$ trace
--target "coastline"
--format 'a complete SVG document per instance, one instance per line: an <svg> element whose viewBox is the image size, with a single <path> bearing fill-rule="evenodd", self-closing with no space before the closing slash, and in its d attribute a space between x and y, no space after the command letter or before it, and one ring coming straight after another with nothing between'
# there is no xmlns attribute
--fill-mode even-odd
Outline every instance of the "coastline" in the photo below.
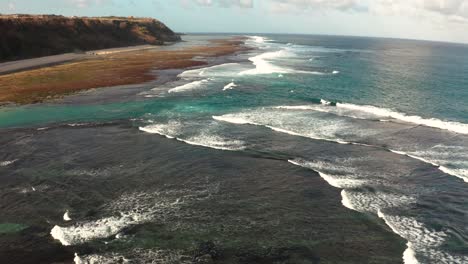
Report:
<svg viewBox="0 0 468 264"><path fill-rule="evenodd" d="M165 49L159 46L150 49L146 47L142 49L133 50L130 46L130 50L110 49L111 53L104 51L96 51L94 56L87 55L77 56L71 54L59 55L56 63L65 63L59 65L42 67L35 69L0 75L0 104L30 104L58 98L80 91L104 87L139 84L155 80L159 77L151 72L156 70L181 69L207 65L207 62L196 58L212 58L247 50L241 37L233 37L228 39L211 40L209 45L186 47L179 49ZM49 64L46 57L46 64Z"/></svg>
<svg viewBox="0 0 468 264"><path fill-rule="evenodd" d="M129 52L136 52L146 50L154 49L158 49L160 46L150 45L137 45L131 46L105 49L89 51L78 53L68 53L41 57L28 59L17 60L5 62L0 63L0 76L3 75L21 72L53 66L81 60L86 59L90 59L96 56L108 55L113 54ZM170 43L161 46L165 46L172 45L175 43Z"/></svg>

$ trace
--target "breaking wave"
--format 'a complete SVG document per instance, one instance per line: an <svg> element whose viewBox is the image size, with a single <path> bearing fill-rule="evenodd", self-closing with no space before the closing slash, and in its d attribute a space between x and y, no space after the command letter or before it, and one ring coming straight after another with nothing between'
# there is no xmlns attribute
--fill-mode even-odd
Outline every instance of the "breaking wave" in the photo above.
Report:
<svg viewBox="0 0 468 264"><path fill-rule="evenodd" d="M245 143L240 140L229 139L213 133L209 131L201 131L196 134L192 135L183 135L184 130L190 130L184 128L184 124L178 122L172 121L166 124L152 124L144 127L140 127L140 130L149 133L158 134L166 137L171 139L175 139L186 143L192 145L201 146L220 150L224 150L237 151L245 149Z"/></svg>
<svg viewBox="0 0 468 264"><path fill-rule="evenodd" d="M229 90L235 88L233 87L237 87L237 86L234 82L234 81L224 86L223 91Z"/></svg>
<svg viewBox="0 0 468 264"><path fill-rule="evenodd" d="M414 115L408 115L404 113L397 112L389 109L366 105L358 105L346 103L336 103L322 99L320 99L322 105L311 105L289 106L279 106L278 108L294 110L309 110L327 112L343 116L362 119L378 119L383 117L429 127L442 129L461 134L468 134L468 124L450 121L445 121L434 118L425 118ZM323 107L325 106L331 106L329 107Z"/></svg>
<svg viewBox="0 0 468 264"><path fill-rule="evenodd" d="M437 128L450 131L461 134L468 134L468 124L460 123L459 122L445 121L439 119L433 118L429 118L429 119L414 115L408 115L404 113L397 112L389 109L366 105L359 105L344 103L337 103L336 105L338 108L350 110L356 112L361 112L374 115L380 117L384 117L391 118L402 121L419 125L423 125L429 127Z"/></svg>
<svg viewBox="0 0 468 264"><path fill-rule="evenodd" d="M168 93L175 93L191 91L198 88L203 87L204 84L208 83L211 79L203 79L205 80L200 80L191 82L177 87L173 88L168 91Z"/></svg>
<svg viewBox="0 0 468 264"><path fill-rule="evenodd" d="M446 253L442 248L448 237L447 233L443 230L438 231L431 229L414 217L383 213L385 211L408 206L417 202L418 198L416 194L381 191L384 189L391 189L392 183L381 179L371 178L373 176L353 166L353 159L341 160L336 160L332 162L316 161L307 161L300 159L289 160L289 162L295 165L316 171L320 176L332 186L338 188L342 189L341 193L343 206L356 211L372 213L383 219L393 232L408 241L406 250L403 255L404 264L429 263L466 263L468 257Z"/></svg>
<svg viewBox="0 0 468 264"><path fill-rule="evenodd" d="M125 194L113 202L104 207L103 210L118 215L113 215L95 220L81 221L69 226L54 226L50 233L54 239L59 240L65 246L79 245L92 240L110 238L116 238L120 237L119 233L126 228L148 222L164 221L164 217L170 214L174 214L184 204L200 200L207 199L211 193L218 191L217 187L208 185L192 190L178 190L158 191L149 193L141 192L129 194Z"/></svg>
<svg viewBox="0 0 468 264"><path fill-rule="evenodd" d="M11 165L17 161L17 159L13 160L5 161L1 161L0 163L0 167L5 167Z"/></svg>

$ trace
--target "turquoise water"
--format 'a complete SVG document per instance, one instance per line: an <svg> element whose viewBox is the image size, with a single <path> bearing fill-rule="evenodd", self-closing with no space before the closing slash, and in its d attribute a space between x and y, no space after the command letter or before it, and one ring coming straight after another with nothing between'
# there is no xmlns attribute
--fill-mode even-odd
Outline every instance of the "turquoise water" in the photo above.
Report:
<svg viewBox="0 0 468 264"><path fill-rule="evenodd" d="M219 86L230 79L234 79L241 84L252 85L262 89L268 89L268 94L243 91L229 93L229 97L215 94L203 99L208 104L235 106L239 107L274 104L278 102L316 102L322 99L362 105L371 105L425 118L436 118L441 120L468 123L468 64L468 47L464 45L400 40L314 36L285 36L275 35L269 37L270 41L261 46L267 50L280 51L284 54L272 54L271 59L275 61L275 67L283 67L293 71L275 79L278 74L273 72L265 75L236 76L235 71L231 74L221 74L216 82L207 83L208 86ZM10 109L2 109L0 113L0 126L5 127L40 124L44 122L105 120L120 118L135 118L149 112L173 106L165 100L156 99L135 103L130 103L75 107L53 106L29 106ZM294 72L295 70L322 73L327 75L320 75ZM188 104L200 104L189 100ZM236 100L244 102L239 105ZM337 70L339 74L331 74ZM253 93L256 98L250 98Z"/></svg>
<svg viewBox="0 0 468 264"><path fill-rule="evenodd" d="M331 185L342 190L342 205L352 210L382 218L389 228L408 242L404 258L407 263L468 263L468 230L466 224L468 209L468 49L466 45L400 40L322 36L282 35L250 36L245 42L255 50L233 56L225 63L211 67L184 71L176 80L154 88L150 83L134 100L102 104L44 104L0 109L0 127L45 127L63 123L75 126L80 124L130 119L142 133L149 133L209 149L261 153L276 157L286 157L286 162L318 172ZM296 138L317 144L335 144L325 149L295 145L291 138Z"/></svg>

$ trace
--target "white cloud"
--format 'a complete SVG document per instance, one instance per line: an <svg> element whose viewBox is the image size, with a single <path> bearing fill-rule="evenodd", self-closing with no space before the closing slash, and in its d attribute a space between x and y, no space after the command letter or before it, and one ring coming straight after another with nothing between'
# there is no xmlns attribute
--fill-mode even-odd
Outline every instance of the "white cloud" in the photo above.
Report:
<svg viewBox="0 0 468 264"><path fill-rule="evenodd" d="M468 0L377 0L369 4L369 8L373 13L381 15L394 15L425 18L435 20L442 20L456 22L468 22Z"/></svg>
<svg viewBox="0 0 468 264"><path fill-rule="evenodd" d="M362 2L362 0L269 0L270 4L270 8L274 11L278 12L299 11L310 11L317 10L332 9L344 11L352 10L355 11L362 11L366 10L366 6Z"/></svg>
<svg viewBox="0 0 468 264"><path fill-rule="evenodd" d="M252 8L254 0L192 0L192 2L194 2L199 5L206 6L217 6L228 7L235 6L243 8ZM183 1L185 5L189 1Z"/></svg>
<svg viewBox="0 0 468 264"><path fill-rule="evenodd" d="M109 1L105 0L67 0L74 6L80 8L86 8L91 6L92 5L98 4L102 4Z"/></svg>
<svg viewBox="0 0 468 264"><path fill-rule="evenodd" d="M9 2L8 5L8 10L11 11L15 11L16 10L16 6L14 2Z"/></svg>

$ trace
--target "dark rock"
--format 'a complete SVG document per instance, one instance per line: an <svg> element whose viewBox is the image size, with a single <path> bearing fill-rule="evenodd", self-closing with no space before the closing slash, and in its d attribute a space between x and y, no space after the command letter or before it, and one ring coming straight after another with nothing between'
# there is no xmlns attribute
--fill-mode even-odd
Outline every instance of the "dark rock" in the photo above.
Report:
<svg viewBox="0 0 468 264"><path fill-rule="evenodd" d="M164 24L156 19L146 18L104 17L69 17L49 15L1 15L0 22L0 61L23 59L60 54L72 52L76 50L83 51L95 50L146 44L159 45L169 42L180 41L180 37Z"/></svg>

